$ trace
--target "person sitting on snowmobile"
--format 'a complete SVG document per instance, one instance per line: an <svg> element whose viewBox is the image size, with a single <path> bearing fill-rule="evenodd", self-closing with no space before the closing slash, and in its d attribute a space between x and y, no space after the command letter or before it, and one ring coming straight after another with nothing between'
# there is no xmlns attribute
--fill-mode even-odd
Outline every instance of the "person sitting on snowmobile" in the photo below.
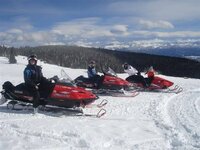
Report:
<svg viewBox="0 0 200 150"><path fill-rule="evenodd" d="M155 72L154 68L152 67L154 66L150 66L150 67L146 73L144 74L147 74L150 84L154 78Z"/></svg>
<svg viewBox="0 0 200 150"><path fill-rule="evenodd" d="M134 81L139 83L143 83L141 84L145 87L149 86L148 85L145 80L145 78L141 75L139 71L127 63L125 63L121 66L123 66L124 72L128 73L129 77L126 78L126 80L130 82Z"/></svg>
<svg viewBox="0 0 200 150"><path fill-rule="evenodd" d="M88 78L93 84L94 82L95 87L99 88L101 84L101 76L97 74L95 66L96 66L95 61L92 60L92 62L91 60L88 66L87 75L88 73Z"/></svg>
<svg viewBox="0 0 200 150"><path fill-rule="evenodd" d="M155 72L154 68L152 67L154 66L150 66L150 67L146 73L149 79L150 78L154 78Z"/></svg>
<svg viewBox="0 0 200 150"><path fill-rule="evenodd" d="M37 113L38 109L40 96L39 91L39 87L38 89L39 84L44 84L49 81L44 77L43 78L42 69L41 67L37 65L37 56L35 55L30 55L28 58L28 64L24 70L24 74L25 86L26 86L28 91L32 94L33 98L33 103L34 113Z"/></svg>
<svg viewBox="0 0 200 150"><path fill-rule="evenodd" d="M127 63L124 63L123 66L124 72L128 73L129 76L136 75L137 75L138 72L139 74L138 70L133 67Z"/></svg>
<svg viewBox="0 0 200 150"><path fill-rule="evenodd" d="M95 61L90 61L89 65L88 66L87 75L88 73L88 78L92 78L96 76L97 74L95 66L95 64L96 66Z"/></svg>

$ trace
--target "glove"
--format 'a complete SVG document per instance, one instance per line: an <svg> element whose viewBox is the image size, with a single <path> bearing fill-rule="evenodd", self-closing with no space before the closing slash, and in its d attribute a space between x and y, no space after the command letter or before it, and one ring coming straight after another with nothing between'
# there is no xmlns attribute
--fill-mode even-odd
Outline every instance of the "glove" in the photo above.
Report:
<svg viewBox="0 0 200 150"><path fill-rule="evenodd" d="M52 83L56 83L57 82L53 79L50 79L51 84Z"/></svg>
<svg viewBox="0 0 200 150"><path fill-rule="evenodd" d="M53 78L47 79L52 83L57 83L55 82L59 81L59 79L57 75L55 76L51 77Z"/></svg>

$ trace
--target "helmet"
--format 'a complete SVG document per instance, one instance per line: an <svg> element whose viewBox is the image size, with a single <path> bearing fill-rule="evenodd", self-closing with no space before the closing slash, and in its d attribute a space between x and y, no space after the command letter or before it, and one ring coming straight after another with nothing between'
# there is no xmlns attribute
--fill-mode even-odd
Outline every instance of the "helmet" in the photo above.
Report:
<svg viewBox="0 0 200 150"><path fill-rule="evenodd" d="M95 66L95 61L93 60L91 60L89 65L91 66Z"/></svg>
<svg viewBox="0 0 200 150"><path fill-rule="evenodd" d="M124 63L123 66L124 69L127 70L129 65L127 64L129 63Z"/></svg>
<svg viewBox="0 0 200 150"><path fill-rule="evenodd" d="M92 60L91 59L90 64L95 64L95 62L96 61Z"/></svg>
<svg viewBox="0 0 200 150"><path fill-rule="evenodd" d="M152 65L151 67L150 65L150 67L147 73L147 75L150 79L150 77L154 77L155 72Z"/></svg>
<svg viewBox="0 0 200 150"><path fill-rule="evenodd" d="M32 56L31 54L28 58L28 60L31 60L32 59L37 61L37 57L34 53Z"/></svg>
<svg viewBox="0 0 200 150"><path fill-rule="evenodd" d="M37 57L34 53L32 56L31 54L28 58L28 63L31 65L36 65L37 63Z"/></svg>

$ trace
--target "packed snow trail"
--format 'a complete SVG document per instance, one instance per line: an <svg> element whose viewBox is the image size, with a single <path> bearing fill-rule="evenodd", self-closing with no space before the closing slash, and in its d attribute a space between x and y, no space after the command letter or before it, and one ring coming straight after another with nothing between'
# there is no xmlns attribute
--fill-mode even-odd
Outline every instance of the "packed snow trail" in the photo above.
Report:
<svg viewBox="0 0 200 150"><path fill-rule="evenodd" d="M178 94L172 93L146 92L141 92L137 97L121 97L101 96L100 99L107 99L108 103L105 107L107 111L107 114L101 118L75 116L68 114L46 112L46 113L41 112L37 115L33 115L31 111L21 111L7 110L6 105L0 106L0 149L8 150L13 149L56 149L60 150L67 149L77 149L92 150L101 149L110 150L114 149L119 150L123 149L134 150L150 150L148 149L160 150L177 149L175 150L190 149L195 150L200 149L200 131L199 127L200 121L200 79L188 79L165 76L161 75L162 77L174 82L184 88L183 92ZM3 57L0 57L0 90L2 89L1 85L7 80L11 81L14 85L21 83L23 80L23 70L27 62L26 58L19 56L17 58L18 64L9 65L7 59ZM73 79L80 75L86 76L86 70L82 69L76 69L64 68L38 61L39 65L42 65L44 76L51 77L55 75L59 75L61 69L64 69L67 73ZM88 108L86 111L90 114L97 110ZM121 78L126 78L127 74L118 74ZM15 76L13 76L13 72L15 72Z"/></svg>
<svg viewBox="0 0 200 150"><path fill-rule="evenodd" d="M169 144L169 148L171 149L175 148L176 149L199 149L200 147L200 130L199 126L200 122L200 106L200 90L192 90L177 95L173 95L164 99L160 101L157 100L151 101L149 113L149 116L151 116L155 123L155 124L160 130L164 135Z"/></svg>
<svg viewBox="0 0 200 150"><path fill-rule="evenodd" d="M189 91L179 95L170 101L167 108L168 108L168 112L170 116L172 124L174 128L177 132L177 136L179 136L179 141L178 143L173 141L171 141L171 143L173 147L184 148L188 149L199 148L200 150L200 130L199 126L200 124L200 111L199 107L200 101L200 90L195 91L194 89L193 91Z"/></svg>

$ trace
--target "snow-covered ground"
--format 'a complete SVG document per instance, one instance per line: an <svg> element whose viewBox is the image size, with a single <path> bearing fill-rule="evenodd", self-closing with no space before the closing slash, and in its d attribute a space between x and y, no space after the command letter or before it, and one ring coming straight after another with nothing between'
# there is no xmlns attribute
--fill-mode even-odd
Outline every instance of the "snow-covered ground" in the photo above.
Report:
<svg viewBox="0 0 200 150"><path fill-rule="evenodd" d="M95 150L147 150L166 150L171 149L186 150L190 149L191 150L200 149L200 80L198 79L167 77L169 76L161 76L174 82L184 88L183 92L178 94L170 93L142 92L136 97L132 98L124 98L105 96L100 97L100 99L107 99L109 102L106 107L107 113L104 117L100 118L64 115L61 113L41 113L37 115L32 115L32 111L25 110L21 111L7 110L6 105L0 106L0 149L4 150L17 149L21 150L25 149L60 150L74 149ZM5 81L9 80L15 85L21 83L23 80L23 71L27 62L26 58L21 56L17 56L18 64L8 64L8 60L4 57L0 57L0 90L2 90L1 86ZM60 75L60 71L62 67L46 64L42 62L37 63L43 67L44 76L49 77L56 75ZM86 75L86 70L82 69L77 69L63 68L72 79L73 79L80 75ZM85 111L92 113L96 111L95 109L89 109ZM127 75L125 74L119 74L124 79Z"/></svg>

